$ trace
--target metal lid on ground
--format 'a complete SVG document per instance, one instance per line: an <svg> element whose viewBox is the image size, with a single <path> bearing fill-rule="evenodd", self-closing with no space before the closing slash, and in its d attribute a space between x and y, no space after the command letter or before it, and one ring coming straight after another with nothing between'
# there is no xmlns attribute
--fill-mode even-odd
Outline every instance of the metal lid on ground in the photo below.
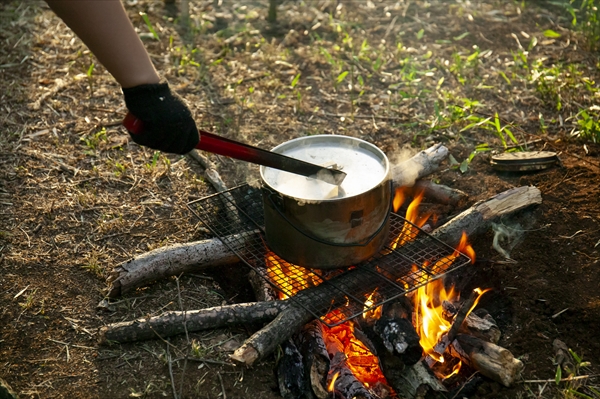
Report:
<svg viewBox="0 0 600 399"><path fill-rule="evenodd" d="M504 153L492 156L490 163L495 170L516 172L523 171L534 171L546 169L553 166L558 162L558 158L556 152L544 151L531 151L529 152L518 152Z"/></svg>

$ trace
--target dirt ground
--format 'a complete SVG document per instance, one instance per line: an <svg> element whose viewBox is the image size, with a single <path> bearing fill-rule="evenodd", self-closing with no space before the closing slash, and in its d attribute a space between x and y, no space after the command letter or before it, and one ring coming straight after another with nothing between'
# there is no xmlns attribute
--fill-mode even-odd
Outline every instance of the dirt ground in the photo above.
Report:
<svg viewBox="0 0 600 399"><path fill-rule="evenodd" d="M460 271L462 284L494 288L480 303L495 317L503 333L500 343L525 363L522 379L509 389L486 380L465 397L476 398L568 398L567 387L594 398L594 392L581 386L599 387L600 357L600 145L572 136L578 109L593 107L599 100L600 65L597 53L588 51L559 9L536 2L388 1L359 2L287 1L280 5L277 24L266 23L267 1L239 2L192 1L189 22L183 24L176 8L157 1L134 0L124 3L160 71L188 103L202 128L266 148L305 134L346 134L375 143L393 160L441 140L460 164L481 142L498 151L503 147L498 135L482 128L462 131L470 121L457 111L456 104L485 117L499 114L502 125L510 125L521 146L558 152L561 164L540 172L510 173L493 171L486 152L475 156L463 173L448 161L432 178L469 194L468 203L439 216L448 218L476 202L515 186L532 185L541 189L543 204L503 223L511 231L509 260L493 249L494 230L472 239L478 263ZM194 159L156 153L133 144L120 123L126 112L118 86L83 45L42 2L0 2L0 109L0 376L23 398L124 398L128 397L235 398L278 398L273 355L249 369L229 365L228 354L260 326L195 333L180 337L106 347L97 345L97 328L110 323L160 314L167 310L195 309L254 300L247 283L248 268L242 264L168 278L114 300L109 309L97 307L105 295L109 270L128 259L159 247L211 237L185 206L188 202L215 192ZM553 343L558 338L590 365L579 370L577 382L556 384ZM211 159L228 187L257 178L255 167L212 155ZM564 68L540 83L528 78L537 59L548 75L553 66ZM543 34L547 28L561 35L557 39ZM157 40L141 16L146 12ZM351 67L352 73L341 79L341 71ZM482 51L473 59L474 45ZM522 63L525 48L528 68Z"/></svg>

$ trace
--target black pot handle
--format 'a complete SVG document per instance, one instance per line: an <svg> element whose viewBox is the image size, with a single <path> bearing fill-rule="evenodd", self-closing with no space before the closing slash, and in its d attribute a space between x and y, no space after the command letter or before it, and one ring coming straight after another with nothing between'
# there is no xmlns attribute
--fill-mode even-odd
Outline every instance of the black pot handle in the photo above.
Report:
<svg viewBox="0 0 600 399"><path fill-rule="evenodd" d="M387 223L390 217L392 207L392 203L391 199L388 207L388 211L385 218L383 222L379 227L372 235L361 242L357 243L338 243L327 241L317 237L311 235L302 230L297 226L284 214L281 211L273 199L275 193L269 190L270 192L268 196L270 202L272 206L277 212L286 222L300 233L310 239L325 245L340 247L365 247L383 230Z"/></svg>

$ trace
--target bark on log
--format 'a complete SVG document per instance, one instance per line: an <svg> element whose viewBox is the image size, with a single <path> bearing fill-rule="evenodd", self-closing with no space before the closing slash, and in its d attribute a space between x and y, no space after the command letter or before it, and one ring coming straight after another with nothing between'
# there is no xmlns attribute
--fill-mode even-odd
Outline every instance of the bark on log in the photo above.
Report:
<svg viewBox="0 0 600 399"><path fill-rule="evenodd" d="M501 336L501 332L494 319L488 314L482 318L474 312L471 312L466 318L459 330L460 333L468 334L489 342L496 344L498 343Z"/></svg>
<svg viewBox="0 0 600 399"><path fill-rule="evenodd" d="M418 180L415 184L413 188L416 192L423 191L423 195L425 199L430 200L436 203L447 205L458 206L465 202L468 198L468 194L460 190L426 180Z"/></svg>
<svg viewBox="0 0 600 399"><path fill-rule="evenodd" d="M459 242L464 230L471 237L490 227L491 223L495 220L531 205L541 203L541 193L536 187L520 187L505 191L484 202L480 202L451 220L433 232L433 236L454 246ZM239 348L231 355L231 359L239 363L249 366L259 359L270 354L279 344L288 339L313 317L310 313L299 306L291 306L280 313L275 320L253 335ZM310 304L316 308L326 308L333 303L344 303L343 295L333 299L327 283L319 286L303 290L295 296L296 300L303 302L310 298ZM345 291L356 293L361 292L362 280L371 278L370 274L361 268L357 268L334 278L330 281Z"/></svg>
<svg viewBox="0 0 600 399"><path fill-rule="evenodd" d="M486 201L482 201L477 203L435 230L433 235L437 238L451 246L456 246L460 240L463 230L470 238L490 229L491 223L503 217L514 213L525 208L542 202L541 194L540 190L535 187L529 186L523 186L510 189L495 196Z"/></svg>
<svg viewBox="0 0 600 399"><path fill-rule="evenodd" d="M327 377L330 367L330 360L325 343L323 339L322 331L320 322L314 320L306 325L296 336L294 340L302 355L305 369L304 371L313 394L319 399L326 399L329 395L327 391Z"/></svg>
<svg viewBox="0 0 600 399"><path fill-rule="evenodd" d="M437 170L440 164L448 155L448 149L439 143L431 147L418 153L410 159L403 161L398 164L393 166L391 170L394 187L398 187L405 186L412 187L418 179L429 175Z"/></svg>
<svg viewBox="0 0 600 399"><path fill-rule="evenodd" d="M264 322L272 320L289 305L284 301L272 301L270 302L259 302L221 306L191 311L172 311L156 317L142 318L132 321L115 323L101 327L99 331L99 344L106 344L114 342L120 343L153 339L158 335L163 338L184 333L186 329L190 332L241 325L252 322Z"/></svg>
<svg viewBox="0 0 600 399"><path fill-rule="evenodd" d="M175 244L150 251L128 261L114 268L108 279L110 285L107 295L112 298L120 296L137 288L157 280L186 272L198 271L215 266L233 264L239 261L238 257L234 254L217 238L182 244Z"/></svg>
<svg viewBox="0 0 600 399"><path fill-rule="evenodd" d="M451 353L459 358L471 367L487 377L509 388L519 376L524 366L522 362L514 357L510 351L495 344L484 341L476 337L465 334L458 334L452 343L451 348Z"/></svg>

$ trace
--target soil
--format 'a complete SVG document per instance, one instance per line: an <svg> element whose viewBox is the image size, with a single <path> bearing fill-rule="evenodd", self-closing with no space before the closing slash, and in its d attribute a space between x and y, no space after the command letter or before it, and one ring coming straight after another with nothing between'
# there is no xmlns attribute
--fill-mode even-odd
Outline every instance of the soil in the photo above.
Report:
<svg viewBox="0 0 600 399"><path fill-rule="evenodd" d="M465 98L482 102L477 115L499 114L503 125L510 124L520 143L531 142L529 149L556 151L561 163L543 171L511 173L494 171L486 153L476 155L464 173L448 162L431 178L469 194L469 202L442 214L440 220L514 186L531 185L541 189L543 204L499 223L512 234L501 246L511 252L509 260L493 248L495 231L471 238L478 262L453 277L463 287L492 287L479 304L495 317L503 333L500 343L525 363L522 379L509 389L487 380L461 395L469 398L566 397L569 386L593 398L595 392L580 385L597 386L600 367L600 145L572 136L577 111L597 103L599 72L597 53L587 50L580 35L571 30L564 12L550 5L510 2L340 2L283 2L275 25L265 21L267 1L216 5L211 0L190 3L190 25L181 25L176 6L140 0L124 3L160 72L185 99L203 128L265 148L305 134L336 133L359 137L380 146L393 160L441 140L460 163L482 142L502 151L498 136L483 128L461 132L467 121L449 117L453 104L466 105ZM0 74L2 118L0 124L0 376L23 398L124 398L129 397L278 398L274 354L250 369L228 365L228 354L261 326L250 326L106 347L97 345L97 329L109 323L156 315L168 310L194 309L254 300L243 264L171 277L114 300L109 309L97 306L105 296L109 271L120 263L152 249L211 237L185 206L190 201L214 193L200 165L191 158L157 153L134 144L120 124L126 112L118 85L93 56L42 2L0 2L1 25ZM341 85L335 62L352 63L345 32L353 36L355 51L366 38L372 51L381 47L382 66L357 57L355 73L373 77L360 91ZM534 36L538 42L527 54L547 67L576 65L579 70L561 74L552 86L540 86L522 77L526 69L516 69L518 40L525 48ZM581 385L555 384L554 339L561 340L590 366L578 370ZM211 160L229 187L256 178L256 167L212 155ZM494 54L479 57L476 67L451 68L454 53L465 62L475 45ZM146 12L160 39L154 39L139 13ZM440 108L449 125L432 128ZM559 38L549 38L541 33L548 28L561 33ZM512 73L503 79L496 71L504 67ZM332 61L318 47L328 48ZM301 73L297 87L290 83ZM461 388L467 375L452 389ZM394 38L404 46L400 52Z"/></svg>

